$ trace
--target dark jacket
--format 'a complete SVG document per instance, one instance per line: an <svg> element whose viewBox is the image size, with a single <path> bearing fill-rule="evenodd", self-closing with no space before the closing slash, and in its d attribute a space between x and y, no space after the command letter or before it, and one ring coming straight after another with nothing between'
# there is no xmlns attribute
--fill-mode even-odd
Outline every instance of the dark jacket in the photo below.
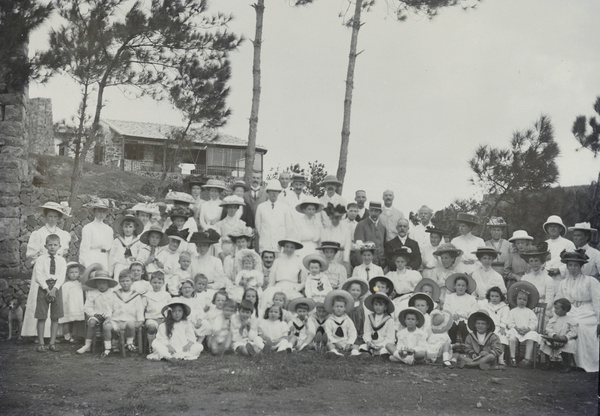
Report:
<svg viewBox="0 0 600 416"><path fill-rule="evenodd" d="M402 244L399 236L398 236L385 243L384 247L385 249L385 255L387 264L390 271L396 271L396 266L394 262L394 252L399 251L397 250L404 246L409 247L412 253L411 256L411 260L407 266L414 270L418 270L421 266L422 260L420 251L418 243L414 240L407 237L406 239L406 243Z"/></svg>

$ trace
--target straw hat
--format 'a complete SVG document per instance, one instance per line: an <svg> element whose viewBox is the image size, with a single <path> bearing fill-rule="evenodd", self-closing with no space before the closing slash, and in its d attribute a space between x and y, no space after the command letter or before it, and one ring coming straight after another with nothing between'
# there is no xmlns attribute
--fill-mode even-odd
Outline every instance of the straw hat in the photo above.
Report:
<svg viewBox="0 0 600 416"><path fill-rule="evenodd" d="M465 223L470 224L473 226L476 226L480 224L480 218L477 216L472 214L464 213L461 212L457 214L457 218L454 220L457 222L461 222Z"/></svg>
<svg viewBox="0 0 600 416"><path fill-rule="evenodd" d="M182 307L184 311L184 317L188 318L187 317L191 314L191 310L190 306L185 303L184 303L179 300L173 300L167 304L162 308L161 313L164 317L168 317L166 312L171 311L173 307L178 305Z"/></svg>
<svg viewBox="0 0 600 416"><path fill-rule="evenodd" d="M149 245L149 239L150 233L159 233L161 236L160 242L159 242L158 246L165 246L169 244L169 240L167 236L162 230L162 228L158 225L152 225L149 229L142 233L140 240L143 243Z"/></svg>
<svg viewBox="0 0 600 416"><path fill-rule="evenodd" d="M390 297L394 290L394 283L388 278L384 276L376 276L369 280L368 285L369 285L369 289L374 295L374 293L378 293L377 284L378 282L382 282L386 284L387 289L387 293L384 294Z"/></svg>
<svg viewBox="0 0 600 416"><path fill-rule="evenodd" d="M425 232L428 233L433 234L437 234L443 236L445 236L449 234L447 230L438 227L432 226L427 226Z"/></svg>
<svg viewBox="0 0 600 416"><path fill-rule="evenodd" d="M332 249L337 251L341 251L345 250L341 245L339 242L327 241L322 241L320 247L316 248L316 250L318 250L322 251L326 249Z"/></svg>
<svg viewBox="0 0 600 416"><path fill-rule="evenodd" d="M190 238L189 242L195 244L202 244L202 243L211 245L219 242L220 236L214 229L208 229L205 231L194 232Z"/></svg>
<svg viewBox="0 0 600 416"><path fill-rule="evenodd" d="M139 203L135 205L131 208L131 210L137 213L137 212L141 212L146 213L150 215L159 215L160 211L158 205L154 203L150 203L144 202L146 203Z"/></svg>
<svg viewBox="0 0 600 416"><path fill-rule="evenodd" d="M431 332L435 334L445 333L449 331L453 324L453 320L451 311L445 310L439 310L435 309L430 313L431 319Z"/></svg>
<svg viewBox="0 0 600 416"><path fill-rule="evenodd" d="M491 217L488 222L487 225L489 227L506 227L508 226L504 219L501 217Z"/></svg>
<svg viewBox="0 0 600 416"><path fill-rule="evenodd" d="M378 210L382 211L382 203L380 202L371 201L370 200L368 209L371 210L371 209Z"/></svg>
<svg viewBox="0 0 600 416"><path fill-rule="evenodd" d="M103 270L103 266L99 263L93 263L88 266L85 269L81 280L82 284L86 284L86 283L90 278L94 277L96 272Z"/></svg>
<svg viewBox="0 0 600 416"><path fill-rule="evenodd" d="M244 180L240 179L236 179L230 186L230 188L232 191L236 189L234 188L241 187L243 188L245 192L250 190L250 187L246 184Z"/></svg>
<svg viewBox="0 0 600 416"><path fill-rule="evenodd" d="M251 240L254 236L254 231L249 227L238 227L233 230L228 236L233 240L234 239L245 237Z"/></svg>
<svg viewBox="0 0 600 416"><path fill-rule="evenodd" d="M557 225L559 225L562 229L561 233L560 234L561 236L567 233L567 228L564 224L560 216L556 215L550 215L546 221L543 225L543 229L546 234L548 234L547 230L547 226L552 224Z"/></svg>
<svg viewBox="0 0 600 416"><path fill-rule="evenodd" d="M323 272L327 270L329 265L329 263L320 253L316 253L314 254L310 254L304 257L302 261L302 262L304 266L307 270L309 269L309 265L310 263L315 261L319 263L321 267L321 272Z"/></svg>
<svg viewBox="0 0 600 416"><path fill-rule="evenodd" d="M82 276L86 269L83 265L77 262L71 261L73 262L68 262L66 265L66 270L68 274L68 270L73 267L77 267L79 269L80 273Z"/></svg>
<svg viewBox="0 0 600 416"><path fill-rule="evenodd" d="M305 246L298 241L294 239L288 238L277 241L280 247L284 247L285 243L291 243L295 245L296 249L301 249Z"/></svg>
<svg viewBox="0 0 600 416"><path fill-rule="evenodd" d="M516 307L516 299L519 292L523 291L529 294L527 304L527 308L532 309L538 305L539 301L539 293L536 287L532 283L524 281L519 281L512 284L508 289L507 297L509 304L512 308Z"/></svg>
<svg viewBox="0 0 600 416"><path fill-rule="evenodd" d="M281 192L284 190L283 189L279 181L277 180L270 180L267 185L266 189L265 190L266 192L273 191L277 192Z"/></svg>
<svg viewBox="0 0 600 416"><path fill-rule="evenodd" d="M568 227L568 231L586 231L592 233L597 232L596 228L592 228L589 222L580 222L582 223L577 223L573 226L572 227Z"/></svg>
<svg viewBox="0 0 600 416"><path fill-rule="evenodd" d="M404 327L406 327L406 315L409 313L415 314L417 317L417 327L420 328L424 325L425 320L423 315L418 309L411 307L408 308L404 309L399 313L399 320L400 324Z"/></svg>
<svg viewBox="0 0 600 416"><path fill-rule="evenodd" d="M190 194L183 192L169 190L166 196L165 197L165 202L170 203L177 201L180 202L191 204L195 202L193 197Z"/></svg>
<svg viewBox="0 0 600 416"><path fill-rule="evenodd" d="M175 218L180 217L187 219L194 216L194 213L192 209L188 207L182 206L173 206L169 212L168 215L171 220Z"/></svg>
<svg viewBox="0 0 600 416"><path fill-rule="evenodd" d="M108 272L104 270L99 270L95 272L93 277L86 281L85 285L90 288L97 289L97 282L104 281L108 283L109 288L113 288L117 286L118 282L109 276Z"/></svg>
<svg viewBox="0 0 600 416"><path fill-rule="evenodd" d="M304 213L304 209L309 205L313 205L316 207L316 211L317 213L322 211L324 207L325 206L321 203L319 201L315 196L310 196L306 198L306 200L297 204L295 208L297 212L302 213Z"/></svg>
<svg viewBox="0 0 600 416"><path fill-rule="evenodd" d="M357 240L354 245L362 254L365 251L370 251L374 254L376 250L376 246L374 242L368 241L363 243L361 240Z"/></svg>
<svg viewBox="0 0 600 416"><path fill-rule="evenodd" d="M219 205L219 206L223 207L232 206L244 206L246 205L244 201L241 197L234 195L229 195L224 198Z"/></svg>
<svg viewBox="0 0 600 416"><path fill-rule="evenodd" d="M368 291L369 293L369 285L367 281L365 279L356 277L352 277L345 281L342 285L342 290L347 291L352 284L356 283L360 285L361 289L361 293L360 297L363 297Z"/></svg>
<svg viewBox="0 0 600 416"><path fill-rule="evenodd" d="M421 299L426 301L428 306L428 308L427 313L431 313L434 308L434 302L432 298L428 295L424 293L414 293L410 298L408 303L409 307L414 307L416 300L417 300Z"/></svg>
<svg viewBox="0 0 600 416"><path fill-rule="evenodd" d="M354 307L354 300L351 295L347 292L343 290L334 290L328 293L325 298L324 303L324 307L327 312L332 313L333 311L333 307L334 299L338 297L343 298L346 304L346 313L350 312Z"/></svg>
<svg viewBox="0 0 600 416"><path fill-rule="evenodd" d="M570 252L564 251L560 254L561 262L566 264L569 262L577 262L583 264L581 265L588 263L589 259L584 249L581 249Z"/></svg>
<svg viewBox="0 0 600 416"><path fill-rule="evenodd" d="M457 248L451 243L445 243L439 245L436 251L433 252L433 255L437 256L441 256L441 254L445 253L449 253L457 257L461 256L463 253L463 251Z"/></svg>
<svg viewBox="0 0 600 416"><path fill-rule="evenodd" d="M179 241L183 242L187 241L187 239L189 235L189 231L188 229L178 230L176 226L174 225L169 226L165 232L165 233L169 239L179 240Z"/></svg>
<svg viewBox="0 0 600 416"><path fill-rule="evenodd" d="M544 262L550 253L548 250L548 243L544 242L540 242L540 243L526 247L524 251L519 254L526 262L530 258L540 258L541 261Z"/></svg>
<svg viewBox="0 0 600 416"><path fill-rule="evenodd" d="M391 314L395 312L395 307L393 303L390 298L386 295L382 293L373 293L367 297L364 302L364 306L369 310L374 312L373 306L373 302L377 299L384 301L387 305L387 313Z"/></svg>
<svg viewBox="0 0 600 416"><path fill-rule="evenodd" d="M451 275L446 279L445 284L448 291L454 293L456 288L454 288L455 284L457 278L462 277L468 281L467 289L467 293L472 294L476 289L476 283L474 279L469 275L465 273L456 273Z"/></svg>
<svg viewBox="0 0 600 416"><path fill-rule="evenodd" d="M527 231L523 230L516 230L515 232L514 230L512 237L508 239L509 242L513 242L517 240L524 240L533 241L534 238L528 235Z"/></svg>
<svg viewBox="0 0 600 416"><path fill-rule="evenodd" d="M68 211L67 213L68 205L64 205L54 202L50 202L50 201L43 204L45 205L40 206L40 209L45 210L51 210L56 212L61 216L71 217L70 216Z"/></svg>
<svg viewBox="0 0 600 416"><path fill-rule="evenodd" d="M105 198L94 198L92 201L87 204L86 203L86 207L94 209L104 209L108 210L112 209L110 200Z"/></svg>
<svg viewBox="0 0 600 416"><path fill-rule="evenodd" d="M315 301L309 298L304 297L300 297L298 298L292 299L287 305L286 309L291 312L295 312L297 307L302 304L306 305L308 308L308 313L316 308L316 304Z"/></svg>
<svg viewBox="0 0 600 416"><path fill-rule="evenodd" d="M229 190L228 189L224 181L216 179L210 179L205 183L207 184L202 185L202 188L207 189L213 188L222 190L223 191Z"/></svg>
<svg viewBox="0 0 600 416"><path fill-rule="evenodd" d="M306 181L306 179L304 175L298 173L294 173L292 176L290 183L299 182L305 183Z"/></svg>
<svg viewBox="0 0 600 416"><path fill-rule="evenodd" d="M342 182L338 180L336 176L332 175L327 175L319 184L320 187L324 187L329 184L333 185L337 187L341 186L344 184Z"/></svg>
<svg viewBox="0 0 600 416"><path fill-rule="evenodd" d="M485 255L492 255L495 259L500 253L491 247L484 246L486 247L478 247L476 251L471 254L475 254L478 259L482 256Z"/></svg>
<svg viewBox="0 0 600 416"><path fill-rule="evenodd" d="M493 320L489 315L487 311L483 310L478 311L473 313L469 316L467 326L471 331L476 332L475 324L477 320L483 320L487 322L488 326L487 333L493 333L495 330L495 324Z"/></svg>
<svg viewBox="0 0 600 416"><path fill-rule="evenodd" d="M422 289L424 285L429 285L433 288L432 299L435 301L439 301L440 296L441 294L441 290L437 282L429 278L422 278L417 284L414 289L414 293L423 293Z"/></svg>
<svg viewBox="0 0 600 416"><path fill-rule="evenodd" d="M135 235L139 236L143 232L144 226L140 219L132 214L125 214L127 215L122 215L117 218L114 222L112 227L114 231L118 234L123 235L123 229L122 227L124 222L128 221L129 222L133 222L135 227Z"/></svg>

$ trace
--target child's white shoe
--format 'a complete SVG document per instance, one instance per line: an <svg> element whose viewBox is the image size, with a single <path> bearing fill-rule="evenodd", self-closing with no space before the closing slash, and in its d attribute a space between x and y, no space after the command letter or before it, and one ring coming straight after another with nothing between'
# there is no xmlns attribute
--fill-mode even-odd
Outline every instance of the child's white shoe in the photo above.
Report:
<svg viewBox="0 0 600 416"><path fill-rule="evenodd" d="M83 354L90 351L91 350L91 346L89 345L84 345L83 347L79 348L76 352L79 354Z"/></svg>
<svg viewBox="0 0 600 416"><path fill-rule="evenodd" d="M357 349L352 349L351 353L349 354L352 356L360 356L360 351Z"/></svg>
<svg viewBox="0 0 600 416"><path fill-rule="evenodd" d="M402 359L398 353L398 351L397 351L390 355L389 360L393 362L402 362Z"/></svg>

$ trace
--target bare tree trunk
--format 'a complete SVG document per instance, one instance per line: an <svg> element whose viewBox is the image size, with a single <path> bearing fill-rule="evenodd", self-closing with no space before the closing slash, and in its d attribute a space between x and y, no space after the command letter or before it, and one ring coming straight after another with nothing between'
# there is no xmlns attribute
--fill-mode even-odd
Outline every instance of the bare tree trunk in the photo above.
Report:
<svg viewBox="0 0 600 416"><path fill-rule="evenodd" d="M340 153L336 178L342 182L344 182L347 166L348 151L349 145L352 98L354 83L354 75L356 59L358 55L357 50L358 35L361 25L362 0L356 0L354 14L352 22L352 32L348 66L347 73L346 86L344 102L343 127L342 126ZM341 193L341 188L337 191Z"/></svg>
<svg viewBox="0 0 600 416"><path fill-rule="evenodd" d="M249 130L248 143L245 154L245 173L244 177L247 184L251 183L256 151L255 149L256 143L258 119L261 89L261 68L260 70L261 58L262 35L264 11L264 0L257 0L257 3L252 5L256 13L256 19L255 36L253 42L254 47L253 66L253 91L251 113L249 123Z"/></svg>
<svg viewBox="0 0 600 416"><path fill-rule="evenodd" d="M69 202L69 206L73 207L77 194L78 196L81 181L83 164L85 161L87 151L89 147L86 148L85 143L89 141L85 136L85 115L88 107L89 89L89 85L85 83L81 105L79 111L79 124L76 133L74 163L71 179ZM84 144L82 148L82 140Z"/></svg>

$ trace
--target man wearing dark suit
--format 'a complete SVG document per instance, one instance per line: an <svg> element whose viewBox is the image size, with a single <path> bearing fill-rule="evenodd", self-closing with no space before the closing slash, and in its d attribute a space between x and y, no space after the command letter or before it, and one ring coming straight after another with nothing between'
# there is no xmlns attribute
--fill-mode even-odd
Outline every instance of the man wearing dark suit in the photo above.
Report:
<svg viewBox="0 0 600 416"><path fill-rule="evenodd" d="M359 222L369 217L369 210L365 207L366 199L367 201L366 191L362 190L357 190L355 193L355 200L358 206L358 214L355 221Z"/></svg>
<svg viewBox="0 0 600 416"><path fill-rule="evenodd" d="M268 197L264 186L261 186L262 176L260 172L255 171L252 175L252 179L250 189L244 193L244 200L247 205L253 213L256 213L256 209L259 204L263 202L267 201Z"/></svg>
<svg viewBox="0 0 600 416"><path fill-rule="evenodd" d="M369 217L359 222L356 226L354 237L354 242L360 240L364 243L368 242L372 242L375 244L376 248L374 255L373 262L383 268L386 264L386 260L384 252L384 243L386 239L386 230L379 220L379 217L382 211L382 206L380 202L370 202L369 207Z"/></svg>
<svg viewBox="0 0 600 416"><path fill-rule="evenodd" d="M397 236L384 244L386 261L389 269L392 271L396 270L394 259L394 252L398 250L399 248L404 246L410 248L412 256L411 255L411 260L407 266L416 271L420 268L422 260L418 243L414 240L408 238L409 221L405 219L400 219L397 223L398 236Z"/></svg>

